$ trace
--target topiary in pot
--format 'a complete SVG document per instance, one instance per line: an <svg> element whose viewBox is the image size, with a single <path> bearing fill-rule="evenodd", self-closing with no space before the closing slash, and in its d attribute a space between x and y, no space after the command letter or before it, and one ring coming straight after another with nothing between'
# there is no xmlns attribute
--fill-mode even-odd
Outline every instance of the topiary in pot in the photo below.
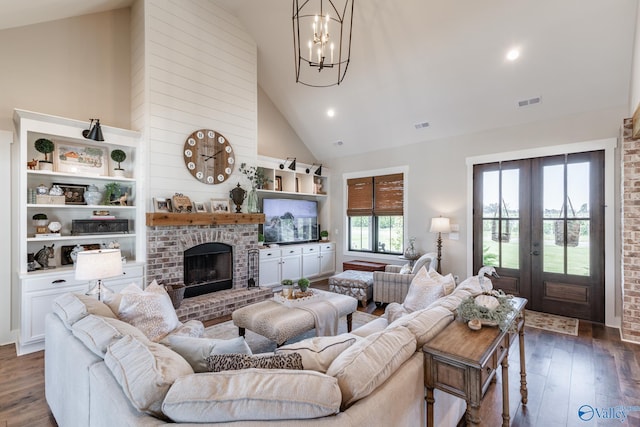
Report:
<svg viewBox="0 0 640 427"><path fill-rule="evenodd" d="M328 240L328 238L329 234L327 230L324 230L320 231L320 236L322 240Z"/></svg>
<svg viewBox="0 0 640 427"><path fill-rule="evenodd" d="M39 138L41 139L36 140L34 144L35 147L37 151L44 154L45 156L45 162L50 162L49 157L48 159L48 154L53 152L55 147L54 143L53 142L49 140L44 138Z"/></svg>
<svg viewBox="0 0 640 427"><path fill-rule="evenodd" d="M124 170L121 166L121 162L123 162L126 158L127 157L125 152L124 151L119 149L114 149L116 150L111 151L110 158L118 164L117 168L114 168L114 172L113 175L116 176L124 176Z"/></svg>

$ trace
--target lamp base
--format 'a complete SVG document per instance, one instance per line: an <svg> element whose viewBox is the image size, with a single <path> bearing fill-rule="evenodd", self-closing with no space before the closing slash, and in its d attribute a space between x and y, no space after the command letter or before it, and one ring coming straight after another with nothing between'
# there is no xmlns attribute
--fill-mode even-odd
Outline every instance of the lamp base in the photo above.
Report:
<svg viewBox="0 0 640 427"><path fill-rule="evenodd" d="M95 286L94 286L84 295L93 296L97 296L98 301L103 301L110 296L115 293L103 284L102 280L98 280Z"/></svg>

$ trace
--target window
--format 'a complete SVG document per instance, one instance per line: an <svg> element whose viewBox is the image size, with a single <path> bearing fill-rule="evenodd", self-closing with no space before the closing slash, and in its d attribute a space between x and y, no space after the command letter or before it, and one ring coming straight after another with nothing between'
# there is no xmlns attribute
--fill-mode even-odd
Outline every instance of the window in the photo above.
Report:
<svg viewBox="0 0 640 427"><path fill-rule="evenodd" d="M404 173L399 173L347 179L347 207L349 250L353 251L392 254L403 254L404 220L403 214L404 200Z"/></svg>

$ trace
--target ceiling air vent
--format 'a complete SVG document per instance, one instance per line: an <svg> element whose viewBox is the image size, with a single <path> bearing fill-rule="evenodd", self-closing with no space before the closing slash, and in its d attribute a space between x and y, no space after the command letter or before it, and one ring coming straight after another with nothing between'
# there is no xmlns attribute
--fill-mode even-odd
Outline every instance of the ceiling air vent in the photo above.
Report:
<svg viewBox="0 0 640 427"><path fill-rule="evenodd" d="M415 126L415 129L420 129L424 128L429 127L429 123L427 122L420 122L422 123L417 123L413 126Z"/></svg>
<svg viewBox="0 0 640 427"><path fill-rule="evenodd" d="M522 100L518 101L518 107L523 107L531 105L539 104L541 101L541 97L535 97L530 99Z"/></svg>

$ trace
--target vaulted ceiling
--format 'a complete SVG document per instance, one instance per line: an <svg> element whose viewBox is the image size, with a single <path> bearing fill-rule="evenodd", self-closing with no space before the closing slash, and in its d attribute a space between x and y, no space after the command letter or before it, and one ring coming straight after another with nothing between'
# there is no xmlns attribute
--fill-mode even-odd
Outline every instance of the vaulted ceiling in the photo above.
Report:
<svg viewBox="0 0 640 427"><path fill-rule="evenodd" d="M633 46L638 0L489 0L481 1L459 0L355 0L351 62L342 85L326 88L312 88L295 83L292 32L292 0L211 0L233 13L258 45L258 82L316 158L322 160L395 146L418 143L430 144L451 136L546 120L587 111L628 106ZM0 28L26 24L126 6L130 0L0 0ZM507 52L514 48L520 49L520 57L513 62L506 59ZM541 102L518 108L518 101L540 98ZM414 124L428 122L428 126L417 130ZM330 107L336 111L332 119L326 113Z"/></svg>

